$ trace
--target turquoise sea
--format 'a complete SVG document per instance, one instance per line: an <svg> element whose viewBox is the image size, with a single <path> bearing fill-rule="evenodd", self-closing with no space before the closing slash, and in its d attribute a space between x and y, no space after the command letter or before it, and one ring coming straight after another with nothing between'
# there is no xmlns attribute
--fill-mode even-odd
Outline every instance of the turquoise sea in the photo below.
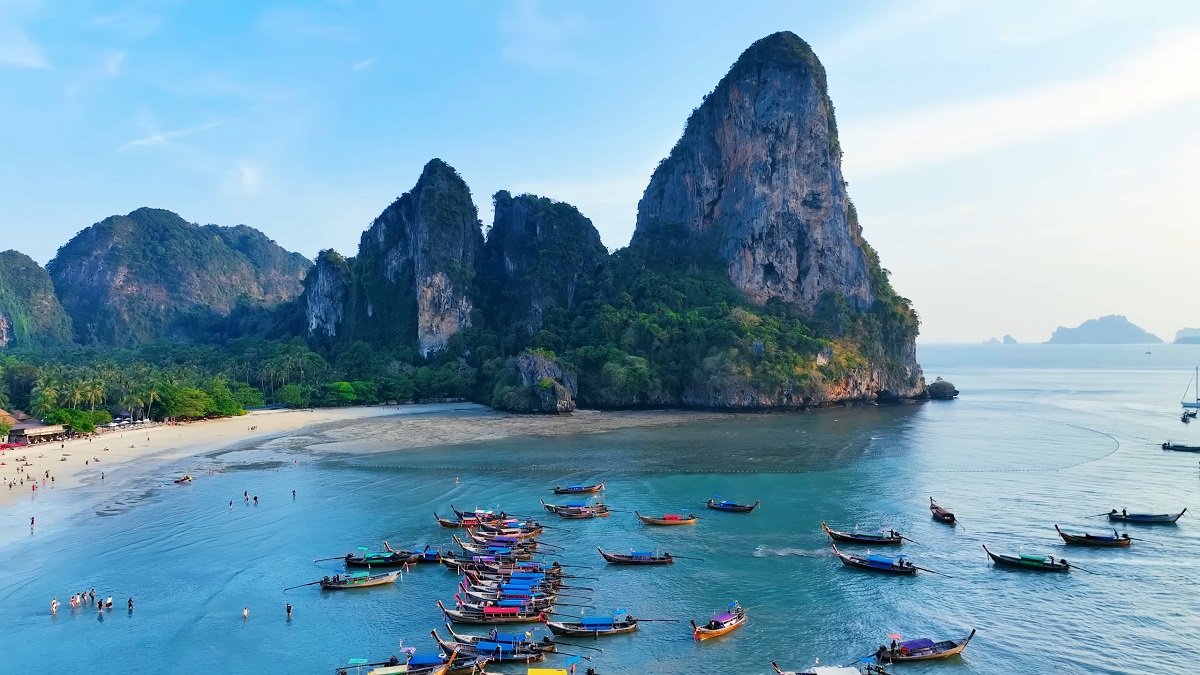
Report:
<svg viewBox="0 0 1200 675"><path fill-rule="evenodd" d="M939 664L894 666L897 673L1191 673L1200 632L1195 582L1200 575L1200 522L1188 512L1177 526L1128 528L1137 541L1130 550L1066 549L1053 530L1109 532L1103 513L1111 508L1163 512L1190 507L1200 515L1200 455L1161 451L1164 439L1200 444L1200 423L1181 424L1178 404L1200 346L1105 347L1021 345L1014 346L922 346L919 355L928 378L943 376L964 392L957 401L743 416L686 425L547 439L513 438L498 442L355 457L298 455L279 442L260 450L195 460L82 491L71 507L22 502L0 511L0 669L10 674L103 670L126 673L327 673L355 656L382 661L403 643L432 652L431 629L443 627L435 599L452 602L457 578L439 566L420 566L396 586L337 593L285 588L340 570L336 562L312 562L386 539L394 546L450 546L453 531L437 527L431 512L498 505L514 513L537 513L555 483L606 478L608 504L645 513L694 512L703 518L696 527L646 528L630 512L590 521L544 520L555 528L546 541L565 547L562 560L588 576L597 613L621 606L644 618L684 618L682 623L647 623L638 634L587 643L600 675L655 673L766 674L773 659L786 669L853 662L897 632L906 638L978 635L963 656ZM943 573L898 579L845 570L832 555L820 521L839 528L891 526L920 543L902 547L918 565ZM1092 573L1041 574L992 568L980 546L996 549L1066 556ZM727 637L694 644L686 619L703 620L733 599L749 609L749 625ZM696 558L664 568L605 568L595 547L619 550L657 548ZM70 610L65 601L73 592L92 588L115 601L114 611ZM712 495L763 504L750 516L707 511L701 503ZM964 528L955 529L930 521L929 496L954 509ZM168 483L183 469L198 475L190 487ZM56 618L47 613L53 595L64 604ZM227 464L227 471L210 476L195 470ZM30 536L27 518L35 508L39 528ZM242 501L243 490L261 498L257 508Z"/></svg>

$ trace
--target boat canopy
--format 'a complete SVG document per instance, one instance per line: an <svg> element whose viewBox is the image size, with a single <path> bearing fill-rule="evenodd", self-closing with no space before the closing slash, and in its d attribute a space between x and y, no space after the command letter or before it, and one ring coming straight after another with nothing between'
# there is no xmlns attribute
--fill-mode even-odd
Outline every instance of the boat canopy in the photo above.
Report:
<svg viewBox="0 0 1200 675"><path fill-rule="evenodd" d="M485 607L483 611L485 615L513 615L521 613L519 607L490 607Z"/></svg>
<svg viewBox="0 0 1200 675"><path fill-rule="evenodd" d="M1023 560L1042 562L1046 562L1047 556L1039 554L1035 554L1021 553L1019 557Z"/></svg>
<svg viewBox="0 0 1200 675"><path fill-rule="evenodd" d="M582 617L580 620L580 624L585 627L592 626L600 627L601 626L610 626L614 623L614 619L610 617Z"/></svg>
<svg viewBox="0 0 1200 675"><path fill-rule="evenodd" d="M910 652L923 650L924 649L932 649L935 645L934 641L929 638L922 638L901 642L900 647Z"/></svg>
<svg viewBox="0 0 1200 675"><path fill-rule="evenodd" d="M523 643L529 638L524 634L496 634L493 641L507 643Z"/></svg>
<svg viewBox="0 0 1200 675"><path fill-rule="evenodd" d="M870 554L865 557L870 562L879 564L894 565L895 563L895 559L878 555Z"/></svg>
<svg viewBox="0 0 1200 675"><path fill-rule="evenodd" d="M501 600L498 602L498 606L503 607L521 607L527 604L527 600L519 600L515 599L513 600Z"/></svg>
<svg viewBox="0 0 1200 675"><path fill-rule="evenodd" d="M728 612L715 615L712 620L720 623L724 623L732 620L737 618L737 614Z"/></svg>
<svg viewBox="0 0 1200 675"><path fill-rule="evenodd" d="M652 552L644 551L631 551L630 556L634 557L643 558L650 558L654 557Z"/></svg>
<svg viewBox="0 0 1200 675"><path fill-rule="evenodd" d="M410 666L425 666L445 663L444 659L441 654L415 654L409 659L408 664Z"/></svg>
<svg viewBox="0 0 1200 675"><path fill-rule="evenodd" d="M481 652L511 652L515 650L516 646L510 643L504 643L489 641L481 641L476 643L477 650Z"/></svg>

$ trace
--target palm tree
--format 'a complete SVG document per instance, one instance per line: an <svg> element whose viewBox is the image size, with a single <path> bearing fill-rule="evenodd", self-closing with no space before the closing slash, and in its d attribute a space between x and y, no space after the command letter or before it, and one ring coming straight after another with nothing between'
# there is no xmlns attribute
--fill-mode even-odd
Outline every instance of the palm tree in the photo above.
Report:
<svg viewBox="0 0 1200 675"><path fill-rule="evenodd" d="M66 391L67 399L71 402L72 408L78 408L79 402L84 399L86 386L82 380L76 379L69 384Z"/></svg>
<svg viewBox="0 0 1200 675"><path fill-rule="evenodd" d="M123 396L120 401L120 405L128 409L136 422L136 414L145 406L145 402L141 395L135 392L131 391Z"/></svg>
<svg viewBox="0 0 1200 675"><path fill-rule="evenodd" d="M30 399L31 407L31 412L38 417L43 417L58 407L58 403L59 391L51 382L44 382L37 385L32 392Z"/></svg>
<svg viewBox="0 0 1200 675"><path fill-rule="evenodd" d="M145 392L143 397L145 408L145 412L144 419L149 419L151 406L157 401L161 401L160 393L156 384L151 384Z"/></svg>
<svg viewBox="0 0 1200 675"><path fill-rule="evenodd" d="M84 395L90 406L90 410L94 412L96 403L105 401L105 388L97 381L93 380L85 384Z"/></svg>

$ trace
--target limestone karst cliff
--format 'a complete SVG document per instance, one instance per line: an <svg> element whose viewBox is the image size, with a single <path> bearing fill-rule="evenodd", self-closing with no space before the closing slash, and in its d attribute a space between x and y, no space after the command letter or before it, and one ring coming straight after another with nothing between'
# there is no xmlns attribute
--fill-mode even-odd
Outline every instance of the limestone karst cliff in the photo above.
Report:
<svg viewBox="0 0 1200 675"><path fill-rule="evenodd" d="M20 252L9 250L0 252L0 348L47 346L68 343L72 338L71 322L56 296L53 285L47 272L37 262Z"/></svg>
<svg viewBox="0 0 1200 675"><path fill-rule="evenodd" d="M140 208L124 216L112 216L83 230L62 247L47 267L58 297L72 319L77 339L83 343L124 346L159 337L189 336L213 318L227 316L239 305L269 306L287 301L301 293L304 276L311 263L299 254L287 252L257 230L244 226L229 228L191 224L174 213L162 209Z"/></svg>

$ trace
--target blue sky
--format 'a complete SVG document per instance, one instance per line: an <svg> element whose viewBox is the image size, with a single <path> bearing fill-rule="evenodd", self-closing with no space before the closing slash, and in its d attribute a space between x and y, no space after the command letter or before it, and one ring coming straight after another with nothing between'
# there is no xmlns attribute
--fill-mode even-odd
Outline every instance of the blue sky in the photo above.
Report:
<svg viewBox="0 0 1200 675"><path fill-rule="evenodd" d="M485 225L490 221L490 197L496 190L528 191L575 204L594 221L610 249L627 244L648 174L679 136L687 116L751 41L778 30L792 30L811 43L827 68L845 152L844 170L867 236L923 317L923 340L972 342L1009 332L1022 341L1045 340L1055 326L1118 312L1167 339L1180 327L1200 324L1194 296L1200 246L1194 194L1200 181L1200 3L1188 2L750 2L370 2L362 0L157 2L0 0L0 229L4 242L44 263L77 231L104 217L146 205L171 209L192 222L251 225L310 258L322 247L353 255L361 232L392 199L411 187L425 161L438 156L457 168L471 187Z"/></svg>

